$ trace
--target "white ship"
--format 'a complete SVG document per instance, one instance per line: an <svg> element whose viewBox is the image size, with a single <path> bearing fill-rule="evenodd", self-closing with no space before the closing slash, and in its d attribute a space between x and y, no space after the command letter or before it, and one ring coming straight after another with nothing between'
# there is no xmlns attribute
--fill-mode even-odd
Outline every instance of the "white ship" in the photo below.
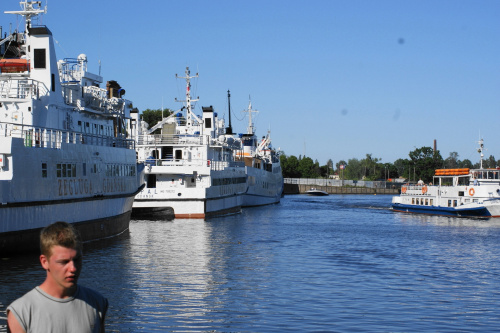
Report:
<svg viewBox="0 0 500 333"><path fill-rule="evenodd" d="M284 185L279 156L279 152L272 147L270 133L269 131L266 136L259 140L255 134L255 128L252 119L252 113L259 112L253 109L250 101L249 106L245 112L248 112L248 118L249 122L246 134L241 135L241 139L243 150L237 152L237 160L243 160L245 164L245 171L247 175L247 182L248 188L243 197L243 207L247 207L265 205L279 203L283 192Z"/></svg>
<svg viewBox="0 0 500 333"><path fill-rule="evenodd" d="M479 169L462 168L458 169L437 169L432 185L423 183L403 186L401 190L401 196L393 197L392 204L393 211L401 212L462 217L500 217L500 169L486 169L482 167L483 155L483 139L478 150L481 156Z"/></svg>
<svg viewBox="0 0 500 333"><path fill-rule="evenodd" d="M47 9L42 9L40 1L21 1L21 11L4 12L24 16L26 24L24 33L12 32L0 41L0 255L13 252L23 252L38 249L39 230L54 221L66 221L75 225L80 231L84 241L92 240L116 235L128 229L133 200L142 185L142 171L136 162L134 141L126 136L131 132L130 115L133 107L131 102L122 98L125 91L114 81L107 82L105 89L98 86L104 81L101 76L87 72L87 57L82 54L73 59L65 59L57 62L52 34L46 26L35 25L33 21Z"/></svg>
<svg viewBox="0 0 500 333"><path fill-rule="evenodd" d="M185 77L180 77L186 80L186 97L183 108L167 117L150 129L147 124L143 124L138 128L137 143L138 160L145 163L145 171L146 187L136 196L133 206L134 213L151 215L170 214L172 209L176 218L202 218L241 212L242 194L247 190L245 169L242 162L235 162L234 151L242 148L240 142L231 135L225 135L224 120L218 117L212 107L202 107L203 114L201 118L194 114L192 103L198 100L191 98L191 79L198 76L190 76L189 68L186 68ZM162 134L152 134L159 128Z"/></svg>

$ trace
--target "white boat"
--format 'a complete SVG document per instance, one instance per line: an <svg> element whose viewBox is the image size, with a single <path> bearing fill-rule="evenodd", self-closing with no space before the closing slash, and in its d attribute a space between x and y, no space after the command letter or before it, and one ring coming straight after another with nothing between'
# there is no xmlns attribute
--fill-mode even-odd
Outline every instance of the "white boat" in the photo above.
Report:
<svg viewBox="0 0 500 333"><path fill-rule="evenodd" d="M482 167L483 153L483 141L481 139L479 151L481 157L479 169L462 168L458 169L440 169L436 170L432 185L428 184L415 184L402 186L400 196L393 197L392 204L392 210L400 212L466 217L500 217L500 169L486 169Z"/></svg>
<svg viewBox="0 0 500 333"><path fill-rule="evenodd" d="M258 206L279 203L283 192L284 183L282 173L279 156L279 152L272 147L271 142L270 132L264 137L260 141L255 134L255 128L252 119L252 113L259 112L253 109L250 101L247 111L249 123L248 124L247 133L241 135L241 139L243 150L236 152L238 161L244 161L247 178L248 189L243 196L243 207Z"/></svg>
<svg viewBox="0 0 500 333"><path fill-rule="evenodd" d="M172 210L176 218L200 218L237 213L241 211L242 195L247 189L244 164L234 160L234 151L241 148L240 142L231 135L225 135L224 122L211 107L202 107L203 114L201 118L194 114L192 103L198 101L191 98L191 79L198 76L191 76L188 68L186 68L185 77L180 77L186 80L186 97L183 108L167 117L151 128L143 122L138 130L137 141L138 160L145 162L146 187L136 197L133 204L134 214L151 215L169 214ZM153 134L158 128L162 134Z"/></svg>
<svg viewBox="0 0 500 333"><path fill-rule="evenodd" d="M312 188L307 191L306 190L306 194L313 196L326 196L329 194L325 191L324 191L314 188Z"/></svg>
<svg viewBox="0 0 500 333"><path fill-rule="evenodd" d="M51 31L45 26L34 25L34 20L47 9L42 9L40 1L21 1L21 10L5 13L22 15L26 20L25 33L14 32L0 41L1 58L0 65L0 254L37 250L40 229L55 221L66 221L75 225L80 231L84 241L108 237L119 234L128 229L133 199L142 184L141 171L136 163L134 140L127 138L127 133L131 130L129 121L133 103L122 98L125 91L114 81L110 81L105 88L99 88L103 77L87 72L87 57L82 54L74 59L65 59L57 62Z"/></svg>

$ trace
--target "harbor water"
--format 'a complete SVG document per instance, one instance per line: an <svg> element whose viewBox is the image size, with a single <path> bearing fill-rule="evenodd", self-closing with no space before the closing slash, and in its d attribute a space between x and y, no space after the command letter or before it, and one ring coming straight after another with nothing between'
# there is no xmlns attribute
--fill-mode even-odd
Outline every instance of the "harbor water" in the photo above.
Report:
<svg viewBox="0 0 500 333"><path fill-rule="evenodd" d="M79 283L98 290L109 299L110 305L106 322L107 332L462 332L500 331L500 219L464 219L395 213L390 210L391 195L332 195L325 197L285 196L279 205L244 209L241 214L207 220L132 220L129 232L110 240L85 244L83 271ZM5 310L8 304L43 281L45 275L35 255L0 259L0 331L6 332Z"/></svg>

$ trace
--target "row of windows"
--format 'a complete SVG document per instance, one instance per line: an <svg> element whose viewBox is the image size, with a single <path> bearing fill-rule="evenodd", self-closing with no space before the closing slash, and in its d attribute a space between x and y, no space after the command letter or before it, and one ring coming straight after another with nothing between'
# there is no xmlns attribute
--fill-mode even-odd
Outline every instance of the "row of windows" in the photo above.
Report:
<svg viewBox="0 0 500 333"><path fill-rule="evenodd" d="M76 164L72 164L68 163L69 164L64 164L58 163L56 166L56 176L59 178L64 178L71 177L75 178L76 176Z"/></svg>
<svg viewBox="0 0 500 333"><path fill-rule="evenodd" d="M212 181L212 186L217 186L235 184L239 184L246 183L246 177L239 177L237 178L213 178Z"/></svg>
<svg viewBox="0 0 500 333"><path fill-rule="evenodd" d="M433 199L425 198L412 198L412 204L415 205L433 205Z"/></svg>
<svg viewBox="0 0 500 333"><path fill-rule="evenodd" d="M136 176L136 165L129 165L107 164L106 167L106 176L111 177L123 177ZM76 163L57 163L56 166L56 176L59 178L77 178ZM41 164L42 177L47 179L48 175L48 167L46 162ZM88 171L92 174L96 174L100 171L97 164L91 164ZM87 176L87 164L83 162L83 176Z"/></svg>
<svg viewBox="0 0 500 333"><path fill-rule="evenodd" d="M80 132L85 133L98 135L109 136L113 136L113 128L110 126L100 125L93 123L78 121L78 125Z"/></svg>
<svg viewBox="0 0 500 333"><path fill-rule="evenodd" d="M114 177L118 176L122 177L135 176L136 174L136 169L135 165L125 165L111 164L107 164L106 167L106 176L110 177Z"/></svg>

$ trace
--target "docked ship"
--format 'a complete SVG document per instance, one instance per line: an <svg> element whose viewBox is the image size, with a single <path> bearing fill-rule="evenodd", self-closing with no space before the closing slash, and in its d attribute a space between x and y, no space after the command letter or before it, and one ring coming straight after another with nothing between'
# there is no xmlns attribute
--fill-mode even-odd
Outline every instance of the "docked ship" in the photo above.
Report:
<svg viewBox="0 0 500 333"><path fill-rule="evenodd" d="M176 218L203 218L237 213L241 211L243 194L247 189L245 169L243 162L235 160L235 150L241 150L241 143L230 134L226 134L224 119L219 118L213 107L202 107L202 117L195 115L193 109L193 103L199 100L191 98L191 80L199 75L191 76L189 68L186 68L185 76L177 78L185 79L186 85L185 100L181 101L184 105L181 109L164 118L157 124L151 127L143 122L138 126L137 145L138 161L145 163L145 187L136 197L133 204L133 213L140 215L172 215ZM159 135L154 133L160 131Z"/></svg>
<svg viewBox="0 0 500 333"><path fill-rule="evenodd" d="M483 168L483 140L481 140L479 149L480 157L480 169L463 168L455 169L436 169L432 184L415 184L402 186L400 196L393 197L392 206L393 211L412 213L461 217L500 217L500 169Z"/></svg>
<svg viewBox="0 0 500 333"><path fill-rule="evenodd" d="M280 161L279 152L272 146L271 141L270 132L259 140L255 133L255 127L252 118L252 113L259 112L253 109L250 101L248 108L245 112L248 112L248 122L247 133L240 135L243 149L237 152L237 160L243 160L245 164L245 170L247 177L247 182L248 188L243 197L243 207L258 206L279 203L283 192L284 183Z"/></svg>
<svg viewBox="0 0 500 333"><path fill-rule="evenodd" d="M41 1L21 1L21 10L4 12L23 16L25 20L25 31L11 33L0 40L1 57L0 62L0 254L32 251L38 248L40 229L56 221L65 221L74 225L80 232L84 241L99 239L114 236L128 229L134 197L143 185L143 171L136 161L135 141L127 135L132 132L131 113L134 109L131 102L123 98L125 92L116 81L108 81L105 88L100 87L104 80L101 76L87 71L87 58L83 53L77 57L57 61L52 33L46 26L36 25L34 21L48 10L41 7Z"/></svg>

